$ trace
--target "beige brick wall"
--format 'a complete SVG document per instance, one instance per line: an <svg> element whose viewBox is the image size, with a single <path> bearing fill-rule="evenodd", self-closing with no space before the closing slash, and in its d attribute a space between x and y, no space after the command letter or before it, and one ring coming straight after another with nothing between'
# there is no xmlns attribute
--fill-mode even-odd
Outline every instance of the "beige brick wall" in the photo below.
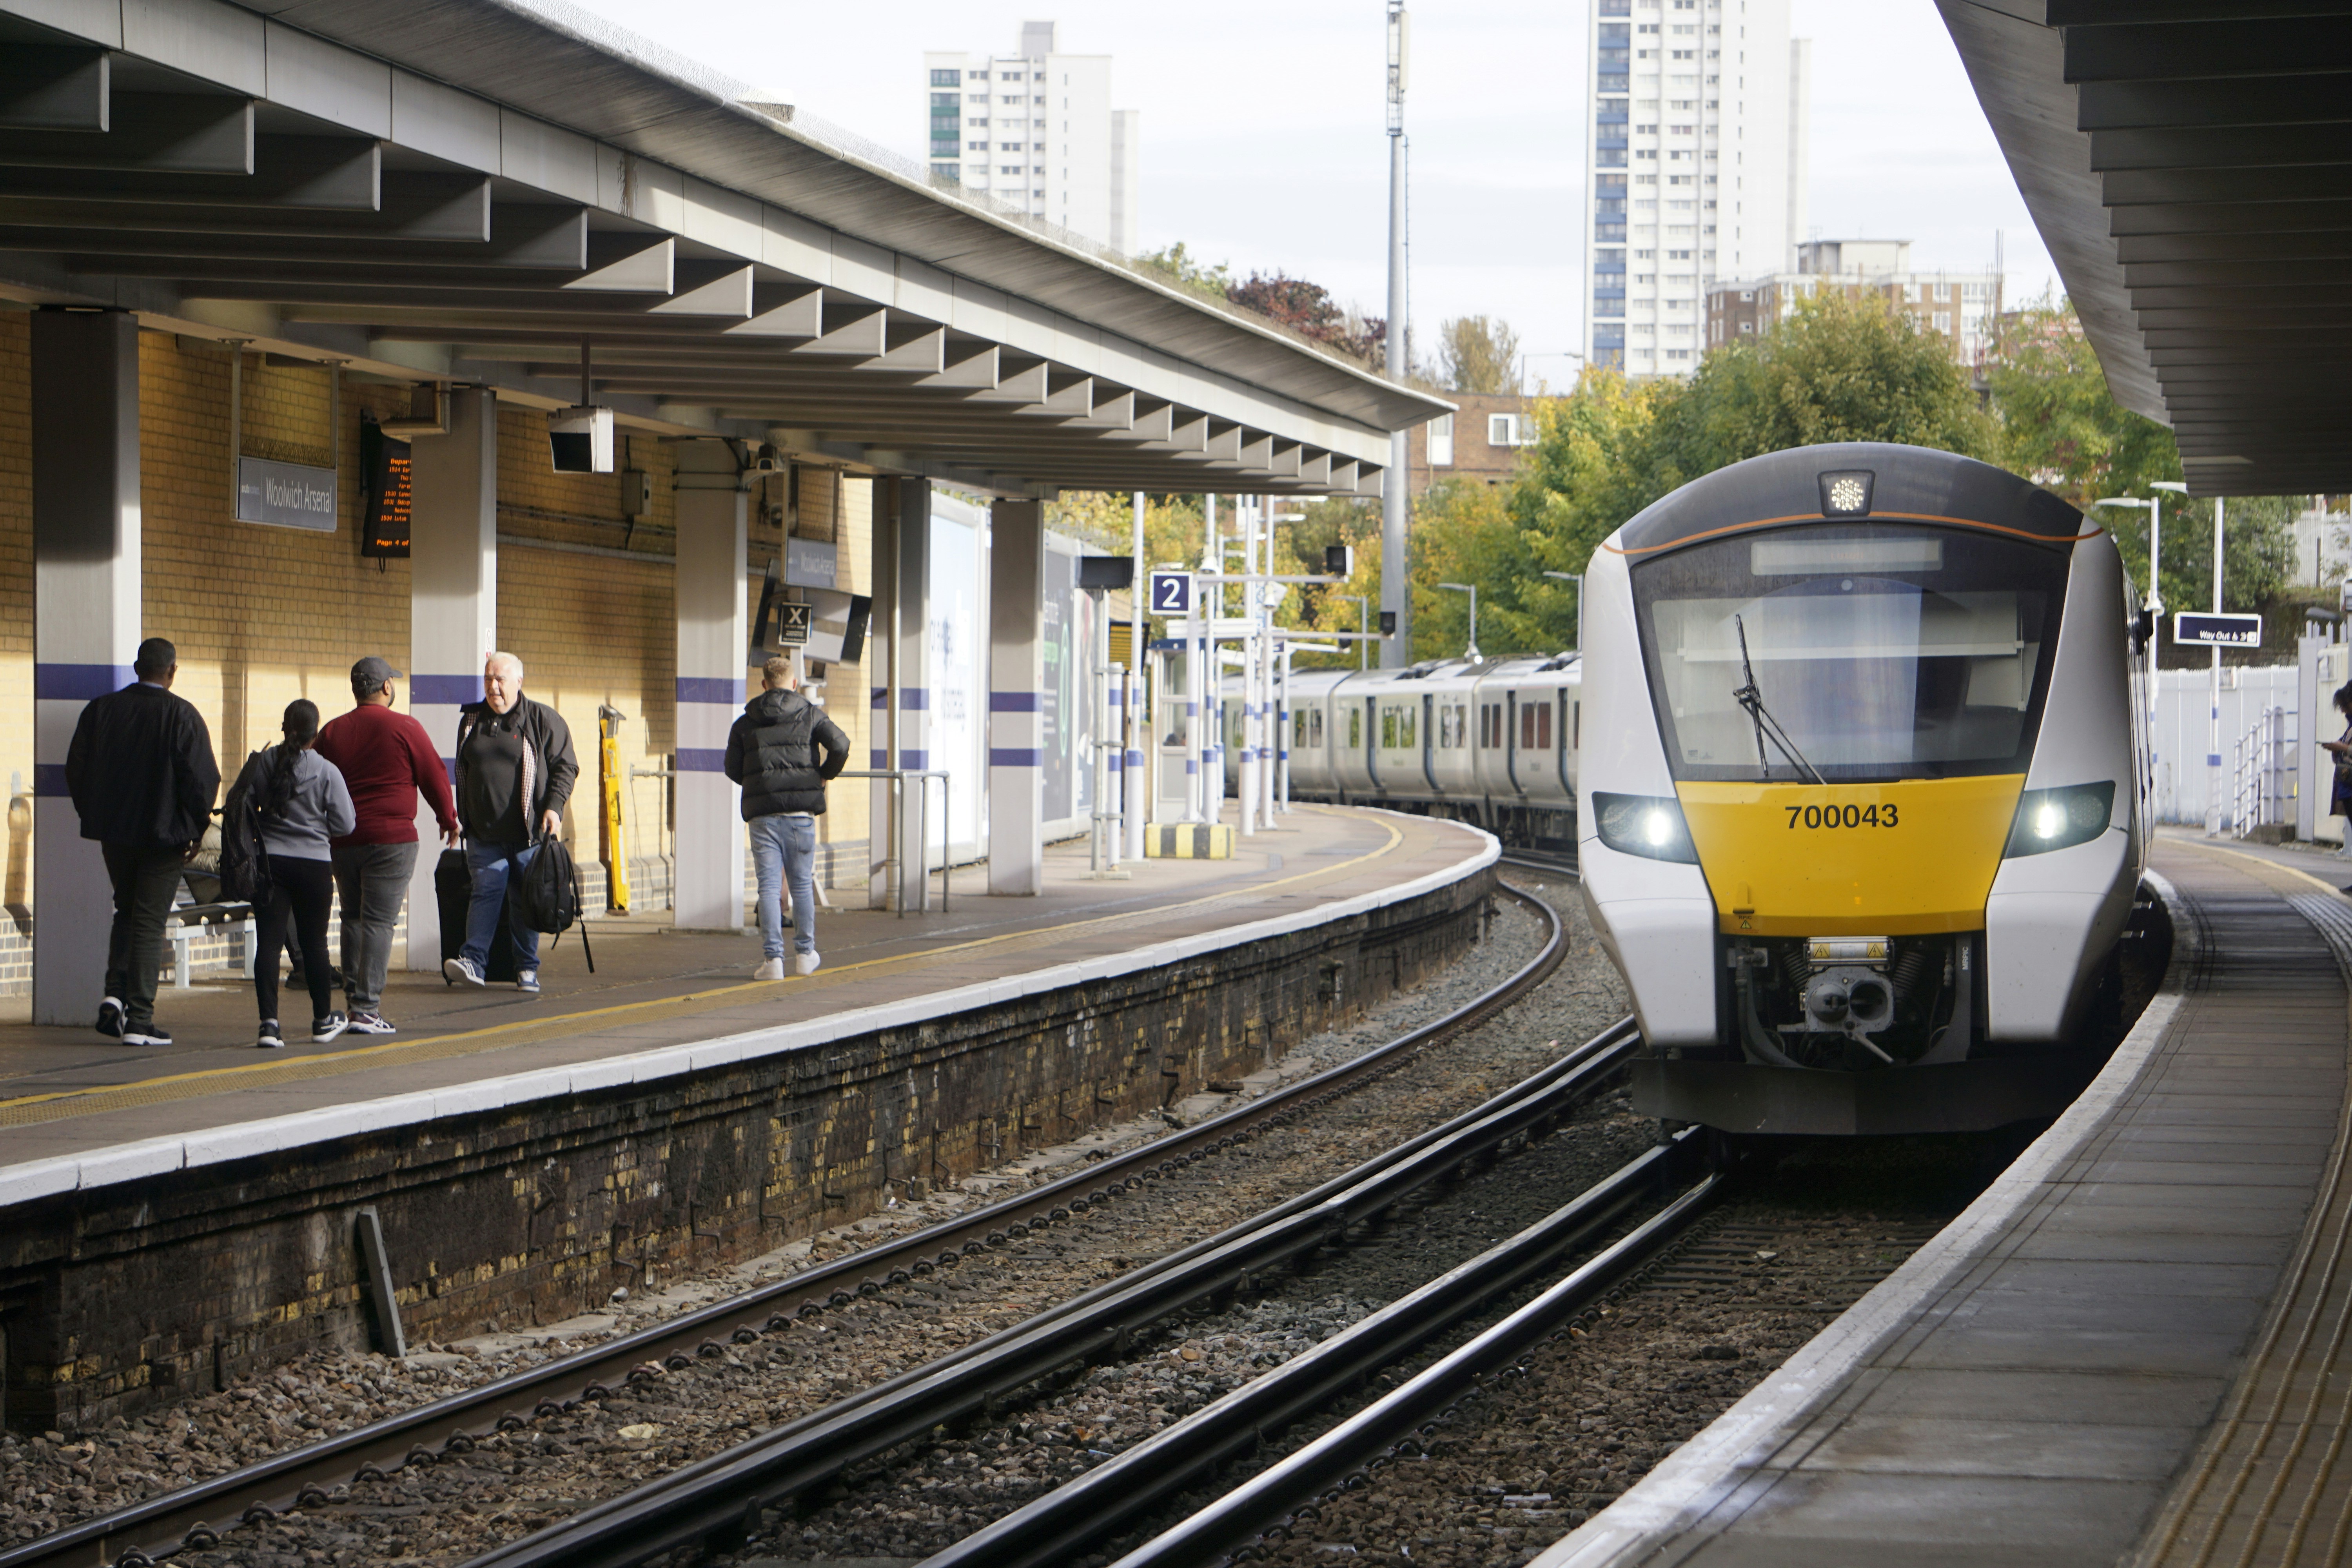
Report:
<svg viewBox="0 0 2352 1568"><path fill-rule="evenodd" d="M247 454L316 465L333 460L340 472L340 526L332 534L233 521L228 351L147 331L141 336L144 634L169 637L181 649L180 690L204 711L226 772L277 737L285 703L307 696L330 717L349 708L348 667L364 653L409 668L408 563L364 560L358 554L360 413L404 414L407 388L344 379L341 430L330 431L328 372L245 356L242 382L243 448ZM674 447L659 437L623 431L621 462L651 476L651 512L633 523L623 516L617 476L556 475L549 468L542 415L508 407L499 421L499 643L526 661L530 693L557 707L572 729L583 768L568 828L583 859L600 855L597 706L621 710L620 769L660 764L675 748ZM28 317L0 312L0 773L29 791L33 767ZM804 533L836 531L848 591L869 593L873 482L804 468L798 508ZM824 827L835 886L863 882L867 792L847 784L836 789ZM664 856L670 849L663 782L645 777L626 784L624 825L631 858ZM830 712L851 736L854 768L867 763L867 680L864 664L831 667L824 694ZM30 888L28 812L10 802L0 896L22 927ZM782 545L782 476L755 489L747 573L751 585ZM0 951L0 991L21 989L11 953ZM0 919L0 950L16 946L23 934ZM666 896L666 874L639 879Z"/></svg>

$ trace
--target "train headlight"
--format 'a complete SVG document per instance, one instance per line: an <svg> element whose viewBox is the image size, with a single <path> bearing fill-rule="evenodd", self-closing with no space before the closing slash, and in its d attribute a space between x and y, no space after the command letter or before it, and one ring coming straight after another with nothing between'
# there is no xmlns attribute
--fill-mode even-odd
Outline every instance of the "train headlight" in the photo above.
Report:
<svg viewBox="0 0 2352 1568"><path fill-rule="evenodd" d="M1651 797L1596 792L1591 796L1599 836L1607 847L1622 852L1666 861L1696 864L1696 858L1678 802L1671 797Z"/></svg>
<svg viewBox="0 0 2352 1568"><path fill-rule="evenodd" d="M2095 784L2026 792L2021 795L2005 856L2012 858L2052 851L2088 842L2103 834L2110 826L2116 785L2110 780Z"/></svg>

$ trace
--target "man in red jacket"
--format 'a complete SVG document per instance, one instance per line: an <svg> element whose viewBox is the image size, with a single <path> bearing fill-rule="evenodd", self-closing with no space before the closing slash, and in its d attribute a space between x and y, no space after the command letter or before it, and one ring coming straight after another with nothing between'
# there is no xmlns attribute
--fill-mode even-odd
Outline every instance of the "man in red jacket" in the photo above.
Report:
<svg viewBox="0 0 2352 1568"><path fill-rule="evenodd" d="M379 1013L394 929L403 906L417 854L416 802L419 790L430 805L446 844L456 844L458 831L454 798L445 766L421 722L392 708L399 672L380 658L368 657L352 666L351 679L356 707L320 730L317 752L341 771L352 796L357 821L352 834L333 840L331 848L342 919L341 952L351 1033L389 1036L396 1031Z"/></svg>

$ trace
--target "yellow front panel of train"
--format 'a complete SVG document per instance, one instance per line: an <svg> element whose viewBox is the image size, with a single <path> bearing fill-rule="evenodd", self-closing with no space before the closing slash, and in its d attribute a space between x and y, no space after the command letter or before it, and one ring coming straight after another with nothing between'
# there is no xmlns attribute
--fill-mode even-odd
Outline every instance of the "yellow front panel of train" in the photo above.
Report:
<svg viewBox="0 0 2352 1568"><path fill-rule="evenodd" d="M1918 935L1984 929L1986 900L2011 829L2024 775L1832 785L1692 782L1676 786L1691 840L1717 901L1724 932L1767 936Z"/></svg>

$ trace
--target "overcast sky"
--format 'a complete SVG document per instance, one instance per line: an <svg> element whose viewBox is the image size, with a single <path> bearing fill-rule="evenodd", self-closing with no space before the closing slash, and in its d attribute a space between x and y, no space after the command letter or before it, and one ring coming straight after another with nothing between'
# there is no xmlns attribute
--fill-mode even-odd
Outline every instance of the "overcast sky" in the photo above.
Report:
<svg viewBox="0 0 2352 1568"><path fill-rule="evenodd" d="M913 159L927 151L924 49L1011 50L1024 18L1056 19L1063 50L1115 56L1114 102L1143 110L1142 240L1147 250L1181 240L1199 257L1311 278L1377 315L1384 306L1386 182L1381 0L1195 0L1176 9L1095 0L898 0L873 8L796 0L581 0L590 9ZM1412 8L1412 314L1423 345L1444 317L1485 311L1510 321L1531 357L1578 344L1587 0L1423 0ZM1823 237L1908 237L1916 267L1988 270L2000 233L2011 302L2052 288L2055 276L1929 0L1792 0L1795 35L1813 37L1811 226ZM1561 384L1574 361L1532 357L1528 370Z"/></svg>

